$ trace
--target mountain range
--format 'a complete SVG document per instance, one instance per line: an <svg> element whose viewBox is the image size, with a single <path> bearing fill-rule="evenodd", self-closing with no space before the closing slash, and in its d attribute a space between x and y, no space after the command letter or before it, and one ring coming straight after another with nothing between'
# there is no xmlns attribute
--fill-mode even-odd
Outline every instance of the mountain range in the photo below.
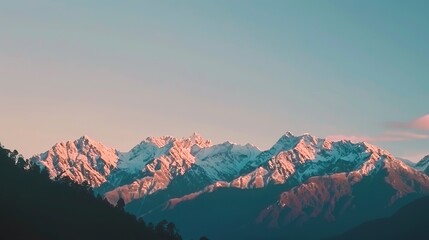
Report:
<svg viewBox="0 0 429 240"><path fill-rule="evenodd" d="M344 140L336 142L314 137L308 134L296 136L287 131L269 150L262 151L251 144L241 145L228 142L214 144L195 133L188 138L160 137L149 137L127 152L122 152L85 136L73 141L56 144L46 152L33 156L29 161L46 169L52 179L67 177L77 183L91 186L97 194L102 196L114 205L122 198L126 204L125 210L148 221L158 221L165 219L175 222L183 237L191 239L206 235L211 239L283 239L287 236L293 239L318 239L334 235L368 220L391 215L399 208L417 198L429 194L429 155L415 165L394 156L387 151L365 142L355 143Z"/></svg>

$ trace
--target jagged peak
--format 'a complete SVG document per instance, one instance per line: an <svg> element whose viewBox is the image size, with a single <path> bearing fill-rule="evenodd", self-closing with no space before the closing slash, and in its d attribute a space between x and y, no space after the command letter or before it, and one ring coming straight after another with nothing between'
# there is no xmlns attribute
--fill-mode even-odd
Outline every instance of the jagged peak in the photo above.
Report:
<svg viewBox="0 0 429 240"><path fill-rule="evenodd" d="M204 140L204 139L199 133L195 132L193 132L190 137L187 138L193 141L197 141Z"/></svg>
<svg viewBox="0 0 429 240"><path fill-rule="evenodd" d="M297 136L293 135L291 132L287 132L281 136L278 140L277 143L287 141L293 140L297 138Z"/></svg>
<svg viewBox="0 0 429 240"><path fill-rule="evenodd" d="M193 132L191 136L189 137L192 139L197 139L202 138L201 134L200 134L197 132Z"/></svg>
<svg viewBox="0 0 429 240"><path fill-rule="evenodd" d="M292 133L293 132L287 131L287 133L286 131L284 135L281 136L287 138L292 138L296 136Z"/></svg>
<svg viewBox="0 0 429 240"><path fill-rule="evenodd" d="M146 142L149 142L155 145L159 148L161 148L163 147L172 141L173 141L176 139L171 136L166 135L168 136L152 137L148 137L146 138ZM145 142L144 140L143 142Z"/></svg>
<svg viewBox="0 0 429 240"><path fill-rule="evenodd" d="M421 170L425 170L429 165L429 155L426 156L421 159L421 160L416 163L415 167Z"/></svg>
<svg viewBox="0 0 429 240"><path fill-rule="evenodd" d="M96 140L95 140L87 135L84 135L79 138L72 142L73 141L69 141L67 142L71 142L76 145L76 147L92 146L100 150L103 149L111 149L111 148L106 146L102 143Z"/></svg>
<svg viewBox="0 0 429 240"><path fill-rule="evenodd" d="M237 145L237 144L231 141L228 140L224 142L219 144L220 145L229 146L233 145Z"/></svg>
<svg viewBox="0 0 429 240"><path fill-rule="evenodd" d="M191 136L182 138L176 138L169 135L162 136L158 137L148 137L143 141L140 144L150 143L155 145L159 148L161 148L171 143L175 144L176 145L184 147L185 146L189 146L197 145L201 147L206 147L211 146L211 141L204 138L198 133L194 132Z"/></svg>
<svg viewBox="0 0 429 240"><path fill-rule="evenodd" d="M429 163L429 155L427 155L420 160L421 161L428 161Z"/></svg>
<svg viewBox="0 0 429 240"><path fill-rule="evenodd" d="M367 149L370 151L374 152L380 155L384 155L388 156L392 158L394 158L392 154L386 150L383 149L375 145L371 144L367 142L362 142L361 144Z"/></svg>
<svg viewBox="0 0 429 240"><path fill-rule="evenodd" d="M92 137L91 139L88 135L84 135L82 136L77 140L85 140L92 141Z"/></svg>
<svg viewBox="0 0 429 240"><path fill-rule="evenodd" d="M274 145L268 150L269 152L278 153L278 152L292 149L298 143L299 139L295 136L293 135L289 132L285 133L287 134L282 135Z"/></svg>
<svg viewBox="0 0 429 240"><path fill-rule="evenodd" d="M252 144L248 143L244 144L244 145L237 143L229 141L226 141L218 145L231 146L233 146L235 148L244 148L251 149L259 151L261 151L258 147Z"/></svg>
<svg viewBox="0 0 429 240"><path fill-rule="evenodd" d="M206 147L211 146L211 140L206 139L202 137L199 133L195 132L185 140L189 140L191 143L191 145L197 145L201 147Z"/></svg>
<svg viewBox="0 0 429 240"><path fill-rule="evenodd" d="M89 145L95 145L100 144L100 143L94 140L88 136L86 135L84 135L82 136L76 140L74 141L75 145L82 145L80 146Z"/></svg>
<svg viewBox="0 0 429 240"><path fill-rule="evenodd" d="M307 144L317 144L318 140L319 139L307 133L304 134L298 137L299 138L301 142L305 142Z"/></svg>
<svg viewBox="0 0 429 240"><path fill-rule="evenodd" d="M62 146L66 146L72 144L81 146L88 145L99 144L103 145L102 144L94 140L87 135L82 135L82 136L74 140L70 140L64 141L59 142L54 145L53 148L56 148Z"/></svg>
<svg viewBox="0 0 429 240"><path fill-rule="evenodd" d="M275 143L273 147L276 148L293 148L295 145L300 143L305 144L317 144L318 140L318 139L311 135L307 133L303 134L304 135L296 136L292 134L292 133L288 131L283 135L279 138L279 140Z"/></svg>
<svg viewBox="0 0 429 240"><path fill-rule="evenodd" d="M260 151L262 150L258 147L250 143L248 143L244 145L246 147L251 149L255 149L259 151Z"/></svg>
<svg viewBox="0 0 429 240"><path fill-rule="evenodd" d="M281 136L279 140L290 139L299 139L312 140L317 138L308 133L304 133L300 135L294 135L292 132L288 131L286 133Z"/></svg>

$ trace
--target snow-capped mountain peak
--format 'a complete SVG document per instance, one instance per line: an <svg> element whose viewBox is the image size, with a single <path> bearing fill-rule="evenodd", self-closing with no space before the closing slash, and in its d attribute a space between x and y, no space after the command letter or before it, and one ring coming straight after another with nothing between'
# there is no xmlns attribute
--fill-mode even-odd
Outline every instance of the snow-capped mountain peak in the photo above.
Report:
<svg viewBox="0 0 429 240"><path fill-rule="evenodd" d="M211 141L203 138L199 133L195 132L188 138L195 144L203 144L209 146L211 143Z"/></svg>
<svg viewBox="0 0 429 240"><path fill-rule="evenodd" d="M295 137L295 136L292 132L288 131L284 133L282 137L287 137L288 138Z"/></svg>
<svg viewBox="0 0 429 240"><path fill-rule="evenodd" d="M159 148L163 147L168 144L174 140L174 138L170 136L164 136L160 137L150 137L146 138L146 141L141 142L148 142L153 144L157 146Z"/></svg>
<svg viewBox="0 0 429 240"><path fill-rule="evenodd" d="M273 153L291 149L294 146L298 143L299 139L299 138L293 135L289 132L285 133L287 134L282 135L279 139L268 151L273 152Z"/></svg>
<svg viewBox="0 0 429 240"><path fill-rule="evenodd" d="M204 138L199 134L195 132L190 136L190 137L182 139L182 141L189 142L189 144L192 148L193 145L197 145L198 147L203 148L209 147L212 145L211 140L208 140Z"/></svg>
<svg viewBox="0 0 429 240"><path fill-rule="evenodd" d="M260 151L251 145L242 146L226 142L222 144L212 145L210 140L205 139L196 132L189 137L180 139L172 138L162 138L168 139L169 143L164 145L164 143L156 145L152 142L159 142L159 139L152 138L147 142L143 142L137 146L129 153L124 153L119 162L119 168L123 171L118 171L109 177L114 183L121 183L121 179L129 179L127 175L134 174L139 177L132 182L121 186L114 186L114 189L106 193L106 197L111 203L115 203L119 198L123 198L127 202L149 195L159 190L167 188L170 184L172 180L180 176L192 175L199 172L198 179L195 179L196 183L203 178L213 182L224 178L231 179L238 175L245 163L254 158ZM139 170L142 174L137 174Z"/></svg>
<svg viewBox="0 0 429 240"><path fill-rule="evenodd" d="M347 140L332 141L315 137L309 134L296 136L287 131L272 147L265 151L261 151L251 144L241 145L227 141L219 144L214 144L195 132L190 137L178 138L167 136L146 138L128 152L119 152L85 136L73 141L58 143L46 152L35 156L31 160L47 169L52 178L68 177L79 183L89 182L96 193L101 194L111 203L115 205L121 197L125 202L128 210L138 216L149 216L166 203L168 211L172 211L184 201L198 201L199 196L206 195L219 196L226 194L240 195L251 196L256 193L277 195L267 197L269 205L261 210L259 216L255 215L256 223L271 222L275 227L293 221L299 222L323 217L331 221L336 219L338 210L348 211L358 204L363 193L371 197L362 202L366 205L374 200L371 196L379 194L370 184L376 183L382 194L384 204L392 204L409 194L429 194L429 177L421 171L429 171L429 156L425 157L413 168L399 160L387 151L366 142L355 143ZM249 190L254 188L264 188L264 190ZM145 202L150 202L150 206L146 208ZM150 208L153 204L157 205L156 209ZM377 205L378 209L388 205Z"/></svg>
<svg viewBox="0 0 429 240"><path fill-rule="evenodd" d="M76 140L58 143L54 145L51 149L44 153L35 156L30 159L30 161L37 164L42 167L47 169L51 178L62 177L66 176L70 178L74 181L80 183L86 182L95 188L105 182L111 170L115 168L118 160L117 151L113 148L107 147L85 135Z"/></svg>
<svg viewBox="0 0 429 240"><path fill-rule="evenodd" d="M395 159L389 152L371 144L363 142L359 143L343 140L335 142L305 134L297 136L287 131L269 150L261 151L251 144L241 145L227 141L220 144L214 144L197 133L185 138L176 138L169 136L149 137L127 152L119 152L112 148L109 148L87 136L83 136L77 140L59 143L47 152L33 157L32 161L47 168L52 178L66 176L79 183L89 182L98 193L102 194L114 205L121 197L127 204L161 191L172 197L176 197L201 191L226 187L247 189L252 188L263 188L289 182L296 184L302 184L314 177L341 174L337 176L349 176L355 181L376 173L383 169L401 169L407 173L414 174L411 168ZM429 167L429 155L419 163L420 168Z"/></svg>

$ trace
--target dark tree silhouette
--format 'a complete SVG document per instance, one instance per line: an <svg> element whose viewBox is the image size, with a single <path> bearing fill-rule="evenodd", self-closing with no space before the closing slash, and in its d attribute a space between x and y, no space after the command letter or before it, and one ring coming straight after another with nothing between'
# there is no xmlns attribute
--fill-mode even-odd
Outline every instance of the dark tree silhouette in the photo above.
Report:
<svg viewBox="0 0 429 240"><path fill-rule="evenodd" d="M171 222L167 224L166 231L168 235L169 238L173 240L177 240L181 239L181 238L176 227L174 223Z"/></svg>
<svg viewBox="0 0 429 240"><path fill-rule="evenodd" d="M30 166L17 151L13 151L0 147L0 223L0 239L7 239L25 239L62 239L66 240L77 239L133 239L176 240L181 239L174 225L164 221L154 229L152 224L146 225L142 219L138 220L133 216L123 211L123 203L119 202L117 209L100 197L95 197L89 186L82 186L71 181L66 177L53 181L49 179L47 171L40 169L37 165Z"/></svg>
<svg viewBox="0 0 429 240"><path fill-rule="evenodd" d="M162 234L166 233L166 225L169 223L165 220L160 221L157 225L156 224L155 230L158 234Z"/></svg>
<svg viewBox="0 0 429 240"><path fill-rule="evenodd" d="M121 198L117 201L116 208L117 208L123 211L125 206L125 201Z"/></svg>

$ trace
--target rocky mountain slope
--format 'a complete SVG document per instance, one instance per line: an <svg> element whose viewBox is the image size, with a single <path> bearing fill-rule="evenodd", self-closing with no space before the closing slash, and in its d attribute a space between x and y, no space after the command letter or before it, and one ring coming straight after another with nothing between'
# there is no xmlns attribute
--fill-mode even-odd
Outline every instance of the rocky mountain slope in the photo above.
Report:
<svg viewBox="0 0 429 240"><path fill-rule="evenodd" d="M421 160L417 163L416 162L415 168L426 173L427 174L429 174L429 155L426 156Z"/></svg>
<svg viewBox="0 0 429 240"><path fill-rule="evenodd" d="M399 207L415 198L429 193L429 176L407 165L386 151L367 143L352 143L347 141L331 142L305 135L300 137L288 136L287 140L295 143L289 144L283 136L273 148L260 154L257 160L260 164L254 166L255 170L231 181L220 181L210 185L199 191L170 199L164 207L144 213L148 219L156 219L160 216L181 222L184 231L189 234L193 233L185 227L199 224L201 228L218 238L233 239L247 233L246 239L260 239L268 236L265 231L259 229L262 225L267 229L276 229L277 231L270 230L270 238L275 239L285 235L311 239L317 236L328 236L339 230L344 230L365 220L388 215ZM218 213L224 213L227 217L229 212L243 212L247 210L253 213L228 224L233 227L229 236L223 231L220 236L213 227L215 223L208 221L206 225L198 222L203 211L205 219L214 219L224 221ZM228 206L215 204L222 199L228 199ZM258 193L249 193L249 189L267 189ZM272 154L268 161L260 160L261 156L266 156ZM292 148L279 148L279 141ZM222 189L238 189L233 193ZM186 213L187 218L180 217ZM255 198L252 194L260 195ZM298 229L305 229L304 233ZM258 235L262 231L265 235ZM244 210L241 205L247 206Z"/></svg>
<svg viewBox="0 0 429 240"><path fill-rule="evenodd" d="M121 152L103 145L85 136L75 141L57 144L47 152L33 157L31 161L47 168L52 178L67 176L79 183L88 182L98 194L103 196L114 205L121 198L127 203L126 209L136 215L156 222L165 218L176 222L183 233L208 234L224 239L243 236L244 229L250 234L254 228L275 229L270 237L283 236L285 228L291 234L290 227L319 226L329 223L339 229L343 229L371 218L390 214L393 210L415 198L429 193L429 179L424 171L428 169L428 158L424 159L413 167L392 155L386 151L368 143L354 143L347 141L334 142L314 137L308 134L296 136L288 132L281 137L269 150L262 151L250 144L240 145L228 142L220 144L214 144L195 133L191 137L179 139L168 136L147 138L128 152ZM225 226L231 234L215 231L225 219L235 219ZM313 231L326 235L331 233L330 227ZM204 213L206 218L212 219L205 225L200 220L200 213ZM196 224L201 226L201 233L192 229ZM257 235L253 234L246 237L258 239Z"/></svg>
<svg viewBox="0 0 429 240"><path fill-rule="evenodd" d="M117 151L115 149L107 147L100 143L85 136L84 136L74 141L69 141L56 144L48 151L30 158L30 161L48 170L49 174L52 179L60 177L68 177L78 183L87 183L96 188L106 181L107 176L109 176L112 170L117 167L118 157Z"/></svg>

